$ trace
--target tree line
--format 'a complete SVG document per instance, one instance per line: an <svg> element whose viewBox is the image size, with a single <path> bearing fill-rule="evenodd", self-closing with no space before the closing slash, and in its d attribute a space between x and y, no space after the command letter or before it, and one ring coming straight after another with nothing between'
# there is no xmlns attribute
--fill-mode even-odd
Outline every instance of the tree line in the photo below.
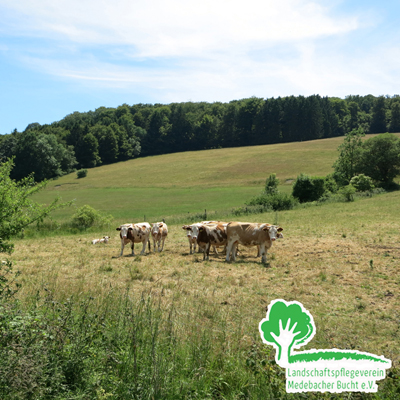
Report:
<svg viewBox="0 0 400 400"><path fill-rule="evenodd" d="M345 135L355 129L359 129L366 133L400 132L400 96L348 96L344 98L312 96L293 96L264 99L255 97L232 101L228 103L187 102L183 103L122 105L116 108L101 107L96 110L82 113L75 112L52 124L41 125L37 123L30 123L23 132L14 131L0 137L0 161L14 157L15 166L11 174L12 178L19 180L33 173L36 181L52 178L71 172L78 168L89 168L131 159L135 157L216 148L247 146L311 140Z"/></svg>

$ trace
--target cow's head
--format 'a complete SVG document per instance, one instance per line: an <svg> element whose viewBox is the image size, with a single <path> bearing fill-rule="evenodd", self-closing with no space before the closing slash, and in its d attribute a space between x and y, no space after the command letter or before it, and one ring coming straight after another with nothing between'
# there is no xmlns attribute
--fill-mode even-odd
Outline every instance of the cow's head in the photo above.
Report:
<svg viewBox="0 0 400 400"><path fill-rule="evenodd" d="M128 231L132 231L133 229L132 225L122 225L115 230L120 231L120 235L123 239L127 238L128 232Z"/></svg>
<svg viewBox="0 0 400 400"><path fill-rule="evenodd" d="M109 243L108 242L110 238L108 236L104 236L103 238L105 243Z"/></svg>
<svg viewBox="0 0 400 400"><path fill-rule="evenodd" d="M274 225L266 224L265 224L262 229L267 232L268 232L270 240L273 241L277 240L275 239L283 238L283 234L280 233L283 231L283 228Z"/></svg>
<svg viewBox="0 0 400 400"><path fill-rule="evenodd" d="M161 227L162 229L163 223L153 223L152 226L151 232L153 236L157 236L160 231Z"/></svg>
<svg viewBox="0 0 400 400"><path fill-rule="evenodd" d="M195 225L186 225L182 226L182 229L186 230L188 238L192 238L192 239L196 240L199 232L199 228L198 225L194 224Z"/></svg>

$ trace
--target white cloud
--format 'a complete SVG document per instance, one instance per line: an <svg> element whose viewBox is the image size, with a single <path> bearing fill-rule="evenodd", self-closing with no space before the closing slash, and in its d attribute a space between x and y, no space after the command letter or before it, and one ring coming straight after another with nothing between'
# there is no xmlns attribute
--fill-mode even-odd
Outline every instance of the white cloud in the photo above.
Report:
<svg viewBox="0 0 400 400"><path fill-rule="evenodd" d="M31 68L85 85L151 94L160 102L183 101L189 100L224 101L256 95L262 97L315 94L343 96L350 93L374 93L382 81L388 93L393 72L400 59L383 48L373 54L360 50L359 54L349 54L344 49L348 36L366 26L371 27L370 13L339 16L321 0L241 0L205 0L201 1L163 0L134 1L130 0L39 0L0 0L0 6L7 7L7 28L12 34L46 39L45 45L51 42L51 47L25 49L18 59Z"/></svg>
<svg viewBox="0 0 400 400"><path fill-rule="evenodd" d="M141 57L180 56L198 55L202 52L234 49L238 46L251 46L259 44L274 44L348 32L357 28L358 22L355 17L337 18L329 17L329 9L312 0L249 0L245 1L231 0L205 0L201 1L165 0L136 1L128 0L99 1L89 0L42 0L33 2L29 0L10 1L2 0L9 8L25 16L23 30L29 26L37 34L46 35L54 35L83 44L131 45L137 50L136 55Z"/></svg>

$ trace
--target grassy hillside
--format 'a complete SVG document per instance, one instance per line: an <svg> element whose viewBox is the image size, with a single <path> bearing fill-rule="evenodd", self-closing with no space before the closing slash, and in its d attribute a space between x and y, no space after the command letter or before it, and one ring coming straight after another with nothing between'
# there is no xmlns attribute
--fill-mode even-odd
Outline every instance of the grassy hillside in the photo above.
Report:
<svg viewBox="0 0 400 400"><path fill-rule="evenodd" d="M337 157L337 148L344 138L334 138L305 142L189 152L142 158L91 169L89 169L87 178L77 179L75 172L50 182L46 191L39 194L36 200L45 204L58 195L64 200L76 199L76 207L88 204L97 209L112 214L116 219L143 220L144 216L148 219L160 219L171 215L203 212L205 208L210 211L224 210L243 205L250 198L260 193L269 174L276 173L283 186L281 190L291 191L291 181L301 172L316 175L325 175L332 172L332 165ZM73 213L73 209L67 209L57 214L60 219L67 218Z"/></svg>

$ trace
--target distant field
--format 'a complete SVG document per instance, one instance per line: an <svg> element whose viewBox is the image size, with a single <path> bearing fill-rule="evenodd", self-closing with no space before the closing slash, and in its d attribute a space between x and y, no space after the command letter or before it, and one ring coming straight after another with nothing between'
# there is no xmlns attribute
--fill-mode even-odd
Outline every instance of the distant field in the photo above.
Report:
<svg viewBox="0 0 400 400"><path fill-rule="evenodd" d="M77 207L87 204L101 211L112 214L116 219L143 220L144 216L149 219L157 219L180 214L223 210L241 206L252 197L260 193L269 174L276 173L281 182L283 191L290 191L291 182L301 172L314 175L325 175L332 172L332 165L337 157L337 148L344 138L333 138L306 142L199 151L140 158L115 164L89 169L87 178L78 179L74 173L50 182L46 190L37 196L35 200L46 204L59 195L65 201L75 199ZM57 219L63 220L69 218L75 210L71 208L56 212Z"/></svg>
<svg viewBox="0 0 400 400"><path fill-rule="evenodd" d="M55 212L55 218L60 221L68 220L78 207L87 204L120 220L141 221L145 218L152 220L178 215L203 213L205 209L209 212L227 210L244 205L245 202L262 191L266 178L272 173L276 173L281 182L281 191L290 193L293 180L302 172L307 174L324 176L334 171L332 166L338 155L337 148L343 141L343 137L304 142L210 150L180 153L134 159L124 162L89 169L87 177L80 179L73 173L49 182L47 189L36 196L35 200L41 203L48 203L60 195L64 201L75 199L74 207Z"/></svg>

